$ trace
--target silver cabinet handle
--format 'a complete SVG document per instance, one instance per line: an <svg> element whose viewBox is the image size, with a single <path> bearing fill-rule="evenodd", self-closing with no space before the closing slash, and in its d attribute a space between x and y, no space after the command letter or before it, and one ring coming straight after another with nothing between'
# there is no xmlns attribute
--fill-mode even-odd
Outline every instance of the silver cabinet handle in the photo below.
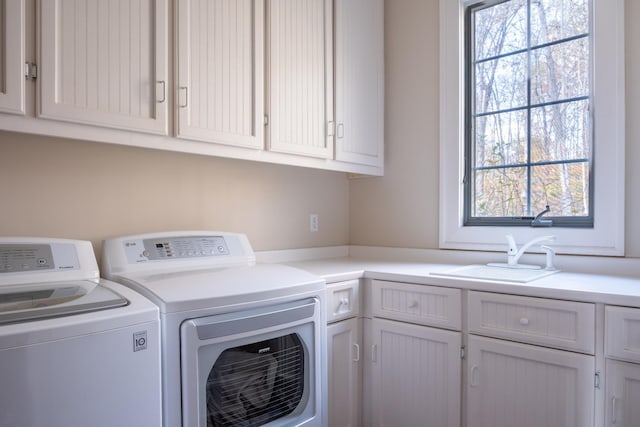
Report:
<svg viewBox="0 0 640 427"><path fill-rule="evenodd" d="M179 104L179 108L186 108L188 105L188 87L184 86L180 86L179 89L180 91L184 91L184 103Z"/></svg>
<svg viewBox="0 0 640 427"><path fill-rule="evenodd" d="M162 81L157 81L157 84L162 86L161 96L158 100L157 102L160 103L164 103L166 100L166 84L164 80Z"/></svg>
<svg viewBox="0 0 640 427"><path fill-rule="evenodd" d="M612 398L612 417L611 422L612 424L616 424L617 422L616 413L617 409L616 406L617 400L615 396L613 397Z"/></svg>
<svg viewBox="0 0 640 427"><path fill-rule="evenodd" d="M355 358L352 360L355 362L359 362L360 360L360 348L359 344L355 343L353 345L355 352Z"/></svg>
<svg viewBox="0 0 640 427"><path fill-rule="evenodd" d="M371 359L373 363L376 363L377 361L377 345L375 344L371 346Z"/></svg>

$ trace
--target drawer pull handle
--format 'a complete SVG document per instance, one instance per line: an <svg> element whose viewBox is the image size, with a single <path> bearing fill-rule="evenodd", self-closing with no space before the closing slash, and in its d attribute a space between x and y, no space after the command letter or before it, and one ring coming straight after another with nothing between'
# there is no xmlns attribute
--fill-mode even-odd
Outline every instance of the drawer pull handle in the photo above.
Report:
<svg viewBox="0 0 640 427"><path fill-rule="evenodd" d="M611 424L615 424L617 423L616 412L616 404L617 400L615 396L613 397L612 398L612 415Z"/></svg>
<svg viewBox="0 0 640 427"><path fill-rule="evenodd" d="M418 301L414 300L409 304L409 306L407 307L414 309L412 308L417 308L419 304L418 305Z"/></svg>
<svg viewBox="0 0 640 427"><path fill-rule="evenodd" d="M355 356L353 360L355 362L359 362L360 360L360 348L359 344L355 343L353 345L355 352Z"/></svg>
<svg viewBox="0 0 640 427"><path fill-rule="evenodd" d="M529 319L525 317L521 318L520 317L519 323L523 326L528 326L529 324Z"/></svg>

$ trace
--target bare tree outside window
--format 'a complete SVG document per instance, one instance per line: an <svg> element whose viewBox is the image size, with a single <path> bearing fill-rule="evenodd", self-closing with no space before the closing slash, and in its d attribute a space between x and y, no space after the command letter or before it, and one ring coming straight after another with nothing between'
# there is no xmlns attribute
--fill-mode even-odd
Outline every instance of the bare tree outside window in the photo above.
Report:
<svg viewBox="0 0 640 427"><path fill-rule="evenodd" d="M593 226L591 91L590 40L590 0L509 0L498 2L482 2L467 9L467 88L465 210L465 224L470 225L529 225L529 219L549 205L554 222L564 226Z"/></svg>

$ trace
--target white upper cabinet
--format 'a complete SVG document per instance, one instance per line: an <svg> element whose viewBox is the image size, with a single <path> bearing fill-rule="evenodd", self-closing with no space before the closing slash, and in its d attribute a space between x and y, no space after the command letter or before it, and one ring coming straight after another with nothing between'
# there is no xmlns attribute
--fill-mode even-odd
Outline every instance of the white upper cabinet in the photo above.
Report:
<svg viewBox="0 0 640 427"><path fill-rule="evenodd" d="M336 36L335 51L336 85L336 160L374 166L383 166L384 148L384 0L336 0L335 26Z"/></svg>
<svg viewBox="0 0 640 427"><path fill-rule="evenodd" d="M19 132L258 161L370 175L383 175L384 92L383 35L384 0L0 0L0 130Z"/></svg>
<svg viewBox="0 0 640 427"><path fill-rule="evenodd" d="M267 38L268 54L267 65L268 103L268 146L271 151L325 158L333 158L333 135L335 126L333 116L333 0L269 0L267 15Z"/></svg>
<svg viewBox="0 0 640 427"><path fill-rule="evenodd" d="M0 0L0 112L19 114L25 114L25 103L24 99L25 83L24 71L25 57L25 5L23 0Z"/></svg>
<svg viewBox="0 0 640 427"><path fill-rule="evenodd" d="M259 0L180 0L177 7L178 60L177 115L176 136L189 139L257 148L264 148L264 98L263 94L264 54L264 2Z"/></svg>
<svg viewBox="0 0 640 427"><path fill-rule="evenodd" d="M167 134L167 98L168 92L167 69L168 5L166 0L47 0L40 2L40 33L39 44L40 66L38 71L39 93L39 116L53 119L161 134Z"/></svg>

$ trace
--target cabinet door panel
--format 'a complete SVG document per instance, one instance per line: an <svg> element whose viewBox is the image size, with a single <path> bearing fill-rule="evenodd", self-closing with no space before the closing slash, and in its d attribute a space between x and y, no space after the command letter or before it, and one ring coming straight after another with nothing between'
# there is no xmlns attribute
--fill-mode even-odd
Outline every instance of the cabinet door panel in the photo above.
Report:
<svg viewBox="0 0 640 427"><path fill-rule="evenodd" d="M333 427L359 427L360 399L361 355L362 343L358 318L353 318L328 325L327 329L328 361L329 382L328 387L328 401L329 425Z"/></svg>
<svg viewBox="0 0 640 427"><path fill-rule="evenodd" d="M607 398L606 417L606 426L615 427L640 427L640 381L640 365L615 361L611 360L607 360L606 365Z"/></svg>
<svg viewBox="0 0 640 427"><path fill-rule="evenodd" d="M336 68L336 160L376 166L383 166L384 148L384 0L336 0L336 50L335 54Z"/></svg>
<svg viewBox="0 0 640 427"><path fill-rule="evenodd" d="M167 0L51 0L40 2L41 33L40 37L39 104L39 115L43 117L82 123L163 134L167 134L167 97L169 88L167 78Z"/></svg>
<svg viewBox="0 0 640 427"><path fill-rule="evenodd" d="M185 0L178 2L178 125L177 136L185 138L259 148L263 147L264 120L263 91L263 21L263 2L256 0Z"/></svg>
<svg viewBox="0 0 640 427"><path fill-rule="evenodd" d="M611 306L605 307L605 345L606 355L610 357L626 361L640 363L640 309L635 308Z"/></svg>
<svg viewBox="0 0 640 427"><path fill-rule="evenodd" d="M470 335L468 344L467 403L467 427L490 427L514 425L514 419L519 427L580 427L593 426L594 418L594 384L595 366L594 357L580 354Z"/></svg>
<svg viewBox="0 0 640 427"><path fill-rule="evenodd" d="M25 84L24 72L25 56L25 5L23 0L0 0L0 112L19 114L25 114L25 102L24 98Z"/></svg>
<svg viewBox="0 0 640 427"><path fill-rule="evenodd" d="M333 132L328 132L329 122L333 122L333 39L332 0L270 0L267 14L269 57L268 63L269 101L269 149L273 151L327 158L333 157Z"/></svg>
<svg viewBox="0 0 640 427"><path fill-rule="evenodd" d="M460 427L460 379L461 361L460 357L461 333L450 331L380 319L373 319L372 324L373 345L372 352L372 400L371 405L373 425L391 427Z"/></svg>

